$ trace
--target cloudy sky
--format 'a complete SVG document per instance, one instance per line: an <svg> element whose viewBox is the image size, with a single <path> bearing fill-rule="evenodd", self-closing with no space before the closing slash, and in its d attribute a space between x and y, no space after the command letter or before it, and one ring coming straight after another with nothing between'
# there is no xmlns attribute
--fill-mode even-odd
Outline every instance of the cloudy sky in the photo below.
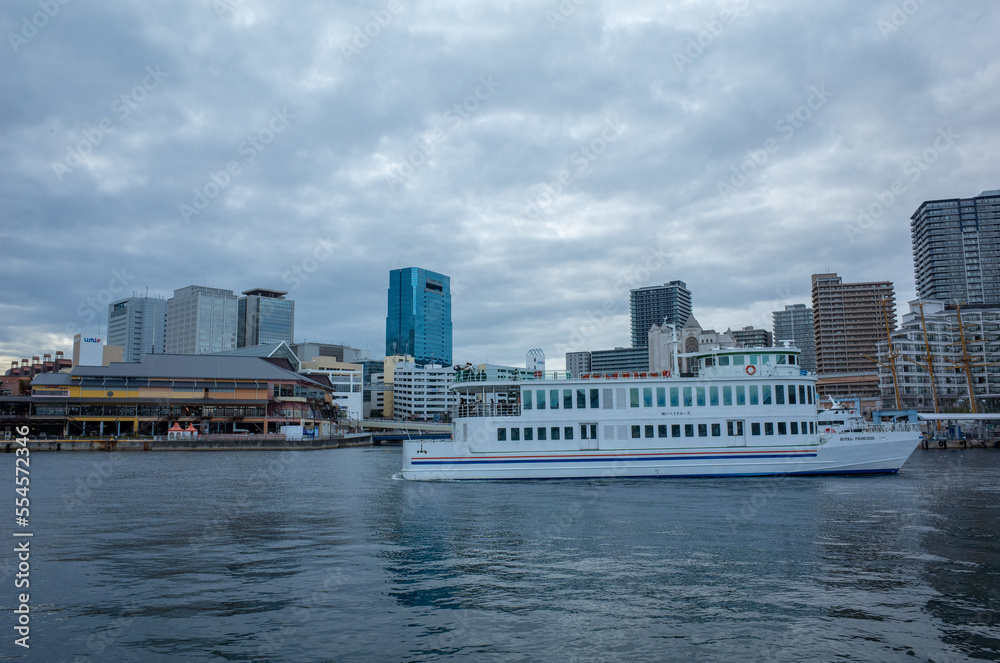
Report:
<svg viewBox="0 0 1000 663"><path fill-rule="evenodd" d="M296 339L348 343L383 355L388 270L416 265L452 276L455 361L521 364L528 348L544 348L551 367L561 367L564 351L629 345L628 289L680 279L688 283L700 323L717 328L770 325L770 311L809 299L811 273L835 271L848 281L892 280L900 303L914 296L908 219L922 200L971 196L1000 187L1000 56L1000 9L993 0L805 3L788 0L488 2L394 0L276 3L253 0L87 3L72 0L8 1L2 7L0 126L0 361L70 349L73 331L98 332L109 300L134 292L164 295L192 283L241 291L258 286L289 290L297 303Z"/></svg>

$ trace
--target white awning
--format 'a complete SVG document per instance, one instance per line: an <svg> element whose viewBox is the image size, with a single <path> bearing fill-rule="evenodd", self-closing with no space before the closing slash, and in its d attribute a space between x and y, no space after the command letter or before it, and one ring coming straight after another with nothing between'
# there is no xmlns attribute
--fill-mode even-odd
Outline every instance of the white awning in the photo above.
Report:
<svg viewBox="0 0 1000 663"><path fill-rule="evenodd" d="M931 421L960 421L991 420L1000 420L1000 414L994 413L917 413L917 419Z"/></svg>

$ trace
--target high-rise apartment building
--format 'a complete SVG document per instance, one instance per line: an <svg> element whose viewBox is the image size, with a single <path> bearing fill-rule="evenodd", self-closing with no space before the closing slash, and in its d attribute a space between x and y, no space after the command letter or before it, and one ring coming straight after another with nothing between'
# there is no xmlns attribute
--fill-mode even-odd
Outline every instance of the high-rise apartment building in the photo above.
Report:
<svg viewBox="0 0 1000 663"><path fill-rule="evenodd" d="M190 286L174 291L174 296L167 301L167 314L165 344L167 354L203 354L219 352L236 348L238 299L234 291L200 286Z"/></svg>
<svg viewBox="0 0 1000 663"><path fill-rule="evenodd" d="M794 346L800 349L799 365L805 370L816 371L816 362L815 341L813 329L813 311L804 304L798 304L786 305L784 311L772 311L773 325L773 339L776 344L780 344L784 341L791 341Z"/></svg>
<svg viewBox="0 0 1000 663"><path fill-rule="evenodd" d="M589 374L591 371L591 354L588 350L581 352L566 352L565 357L566 369L570 374L572 378L577 379L584 374Z"/></svg>
<svg viewBox="0 0 1000 663"><path fill-rule="evenodd" d="M294 329L294 301L285 299L286 291L258 288L244 291L238 301L237 318L237 347L245 347L284 341L290 345L293 343Z"/></svg>
<svg viewBox="0 0 1000 663"><path fill-rule="evenodd" d="M891 330L895 325L895 304L893 284L889 282L844 283L837 274L813 274L812 279L813 322L817 370L821 378L816 388L823 394L837 397L878 395L878 379L877 364L867 357L876 357L878 342L886 337L886 319ZM822 376L837 377L836 381L823 381Z"/></svg>
<svg viewBox="0 0 1000 663"><path fill-rule="evenodd" d="M630 290L631 338L632 348L648 347L648 332L653 325L672 324L683 325L691 315L692 305L691 293L683 281L676 280L659 286L651 286Z"/></svg>
<svg viewBox="0 0 1000 663"><path fill-rule="evenodd" d="M773 344L773 338L771 332L764 329L755 328L752 326L746 326L738 330L729 329L728 332L738 345L744 347L771 347Z"/></svg>
<svg viewBox="0 0 1000 663"><path fill-rule="evenodd" d="M917 294L919 298L940 300L950 304L964 304L994 306L1000 305L1000 190L989 190L974 198L937 200L923 202L911 218L911 237Z"/></svg>
<svg viewBox="0 0 1000 663"><path fill-rule="evenodd" d="M386 356L399 355L412 355L418 366L430 364L450 365L452 361L452 334L450 277L445 275L420 268L412 267L390 271L386 325Z"/></svg>
<svg viewBox="0 0 1000 663"><path fill-rule="evenodd" d="M165 350L165 329L167 309L167 300L162 298L133 297L109 303L107 345L112 346L121 346L123 350L123 362L140 362L146 354L162 354Z"/></svg>

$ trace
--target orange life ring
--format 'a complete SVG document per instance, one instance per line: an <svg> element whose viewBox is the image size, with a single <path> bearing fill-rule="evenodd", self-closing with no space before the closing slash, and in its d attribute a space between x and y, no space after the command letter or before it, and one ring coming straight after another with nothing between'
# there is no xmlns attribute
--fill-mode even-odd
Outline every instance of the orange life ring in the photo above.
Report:
<svg viewBox="0 0 1000 663"><path fill-rule="evenodd" d="M746 374L751 376L755 374L756 370L755 366L751 365L747 365L745 369Z"/></svg>

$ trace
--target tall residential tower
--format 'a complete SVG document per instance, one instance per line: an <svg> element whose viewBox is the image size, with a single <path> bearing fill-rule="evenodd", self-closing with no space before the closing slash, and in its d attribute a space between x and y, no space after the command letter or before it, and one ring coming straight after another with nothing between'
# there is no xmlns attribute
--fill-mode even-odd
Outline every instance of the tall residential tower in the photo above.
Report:
<svg viewBox="0 0 1000 663"><path fill-rule="evenodd" d="M811 371L816 371L816 360L815 341L813 329L813 311L804 304L785 305L784 311L772 311L773 323L773 337L775 344L780 344L784 341L791 341L793 345L801 350L799 363L802 368Z"/></svg>
<svg viewBox="0 0 1000 663"><path fill-rule="evenodd" d="M648 332L653 325L660 325L665 322L682 326L692 314L692 304L691 293L683 281L676 280L659 286L651 286L630 290L631 332L632 348L648 347Z"/></svg>
<svg viewBox="0 0 1000 663"><path fill-rule="evenodd" d="M950 199L927 201L921 204L911 218L911 237L917 294L919 298L940 300L949 304L967 304L983 306L1000 306L1000 190L990 190L970 199Z"/></svg>

